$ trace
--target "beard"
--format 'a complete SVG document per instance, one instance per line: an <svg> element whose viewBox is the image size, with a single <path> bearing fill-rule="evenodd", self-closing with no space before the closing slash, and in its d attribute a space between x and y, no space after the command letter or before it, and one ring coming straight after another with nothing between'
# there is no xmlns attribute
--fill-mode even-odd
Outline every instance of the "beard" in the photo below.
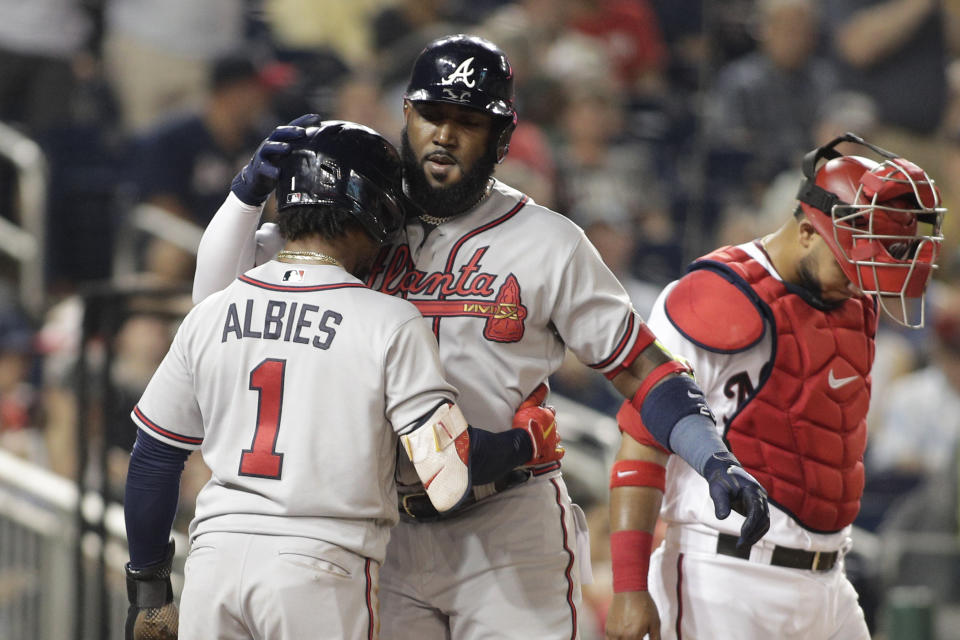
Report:
<svg viewBox="0 0 960 640"><path fill-rule="evenodd" d="M409 142L406 128L402 130L401 151L404 180L408 197L428 214L442 218L449 218L465 212L476 204L483 196L496 165L496 150L493 145L488 145L488 149L462 177L457 183L443 187L433 187L427 180L420 158L416 157Z"/></svg>
<svg viewBox="0 0 960 640"><path fill-rule="evenodd" d="M847 300L831 301L827 301L823 299L823 291L822 284L818 278L814 275L814 268L817 262L812 255L807 255L801 259L797 269L797 277L800 288L803 288L810 297L815 305L823 310L832 310L838 308L844 304Z"/></svg>

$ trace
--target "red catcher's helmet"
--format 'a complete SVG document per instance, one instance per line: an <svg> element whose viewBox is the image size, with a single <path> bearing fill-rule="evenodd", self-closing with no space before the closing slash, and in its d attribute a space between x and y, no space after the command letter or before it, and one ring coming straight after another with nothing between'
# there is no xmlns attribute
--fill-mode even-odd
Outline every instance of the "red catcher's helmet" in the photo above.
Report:
<svg viewBox="0 0 960 640"><path fill-rule="evenodd" d="M865 141L853 134L848 133L808 153L803 160L804 179L797 196L805 215L830 248L847 277L865 293L876 295L881 308L898 323L915 328L923 327L926 286L934 270L942 247L941 225L944 213L938 189L925 171L913 163ZM844 156L833 148L841 142L853 142L867 147L884 158L879 162L860 156ZM919 299L919 321L915 321L916 304L907 301ZM828 161L817 168L822 158Z"/></svg>

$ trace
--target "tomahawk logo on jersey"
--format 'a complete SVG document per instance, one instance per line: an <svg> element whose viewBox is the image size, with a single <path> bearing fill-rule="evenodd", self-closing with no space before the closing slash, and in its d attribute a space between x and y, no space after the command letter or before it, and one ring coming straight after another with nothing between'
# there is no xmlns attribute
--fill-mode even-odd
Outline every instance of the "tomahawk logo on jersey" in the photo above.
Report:
<svg viewBox="0 0 960 640"><path fill-rule="evenodd" d="M521 286L513 273L502 276L482 271L481 259L490 247L478 248L456 274L451 270L427 272L416 268L410 257L410 248L405 245L384 249L378 257L368 282L374 288L391 295L399 295L411 300L424 317L438 319L444 317L474 317L484 319L483 337L496 342L517 342L524 336L524 321L527 316L527 309L521 302ZM411 294L429 296L426 300L410 298ZM372 284L379 280L379 285Z"/></svg>

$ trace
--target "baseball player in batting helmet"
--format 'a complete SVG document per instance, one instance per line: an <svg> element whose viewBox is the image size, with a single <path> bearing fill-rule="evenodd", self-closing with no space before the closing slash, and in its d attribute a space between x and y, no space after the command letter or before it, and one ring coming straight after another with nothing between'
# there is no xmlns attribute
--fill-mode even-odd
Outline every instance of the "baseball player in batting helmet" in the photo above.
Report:
<svg viewBox="0 0 960 640"><path fill-rule="evenodd" d="M249 199L262 198L277 184L278 228L286 243L274 259L250 271L193 309L183 321L171 348L131 415L139 430L128 473L125 510L130 550L127 578L130 599L127 638L246 639L250 637L356 639L376 638L378 627L378 573L385 554L389 529L397 520L395 472L398 442L430 508L439 515L474 499L470 483L484 484L529 461L550 462L561 456L552 409L532 404L524 409L518 427L494 434L469 427L455 400L457 391L442 376L435 338L412 303L368 289L362 281L382 244L405 221L398 152L378 133L350 122L309 120L278 129L257 154L272 159L274 179L262 180L263 167L250 166L237 177L233 191ZM188 454L199 448L213 478L198 494L179 618L170 582L173 545L167 541L177 504L179 476Z"/></svg>
<svg viewBox="0 0 960 640"><path fill-rule="evenodd" d="M629 404L617 415L625 434L611 480L612 553L615 595L607 620L607 638L659 640L724 636L746 638L866 640L870 636L857 596L842 567L863 490L871 370L879 311L908 326L922 325L922 299L942 244L940 195L932 179L919 166L848 133L806 154L796 210L777 232L738 246L721 248L693 262L687 274L660 293L649 322L666 346L692 363L707 399L720 418L717 428L744 466L768 490L771 503L770 531L755 545L737 543L739 518L704 504L705 481L690 466L655 443ZM617 475L635 461L657 480L640 493L627 493ZM667 524L665 540L651 557L648 538L659 513ZM875 159L836 151L841 142L856 144Z"/></svg>
<svg viewBox="0 0 960 640"><path fill-rule="evenodd" d="M477 36L455 35L430 42L415 61L403 102L402 160L405 191L413 205L404 227L378 254L366 282L370 288L413 302L438 342L444 374L461 391L458 403L471 425L526 424L525 411L539 407L548 377L561 365L567 349L608 379L644 416L644 423L662 444L702 472L711 471L711 495L723 509L737 508L746 516L740 532L746 545L758 540L769 524L765 492L731 454L716 432L713 417L687 367L666 354L632 306L627 295L579 227L492 176L496 165L505 156L516 120L512 70L504 53L494 44ZM401 520L393 532L381 574L380 593L385 635L398 638L577 638L581 581L590 579L585 519L566 491L559 460L536 456L482 486L474 485L470 502L439 515L423 501L424 487L409 475L401 480L398 504ZM203 235L194 285L195 300L227 285L236 274L238 253L253 235L260 209L245 206L235 187Z"/></svg>

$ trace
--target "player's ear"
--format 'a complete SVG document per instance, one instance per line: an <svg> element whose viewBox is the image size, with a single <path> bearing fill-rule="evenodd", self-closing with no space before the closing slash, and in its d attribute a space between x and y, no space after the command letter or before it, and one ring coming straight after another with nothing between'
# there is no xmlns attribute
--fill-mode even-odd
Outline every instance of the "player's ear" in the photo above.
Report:
<svg viewBox="0 0 960 640"><path fill-rule="evenodd" d="M805 249L809 249L816 239L818 234L814 226L804 217L798 220L798 238L801 246Z"/></svg>

